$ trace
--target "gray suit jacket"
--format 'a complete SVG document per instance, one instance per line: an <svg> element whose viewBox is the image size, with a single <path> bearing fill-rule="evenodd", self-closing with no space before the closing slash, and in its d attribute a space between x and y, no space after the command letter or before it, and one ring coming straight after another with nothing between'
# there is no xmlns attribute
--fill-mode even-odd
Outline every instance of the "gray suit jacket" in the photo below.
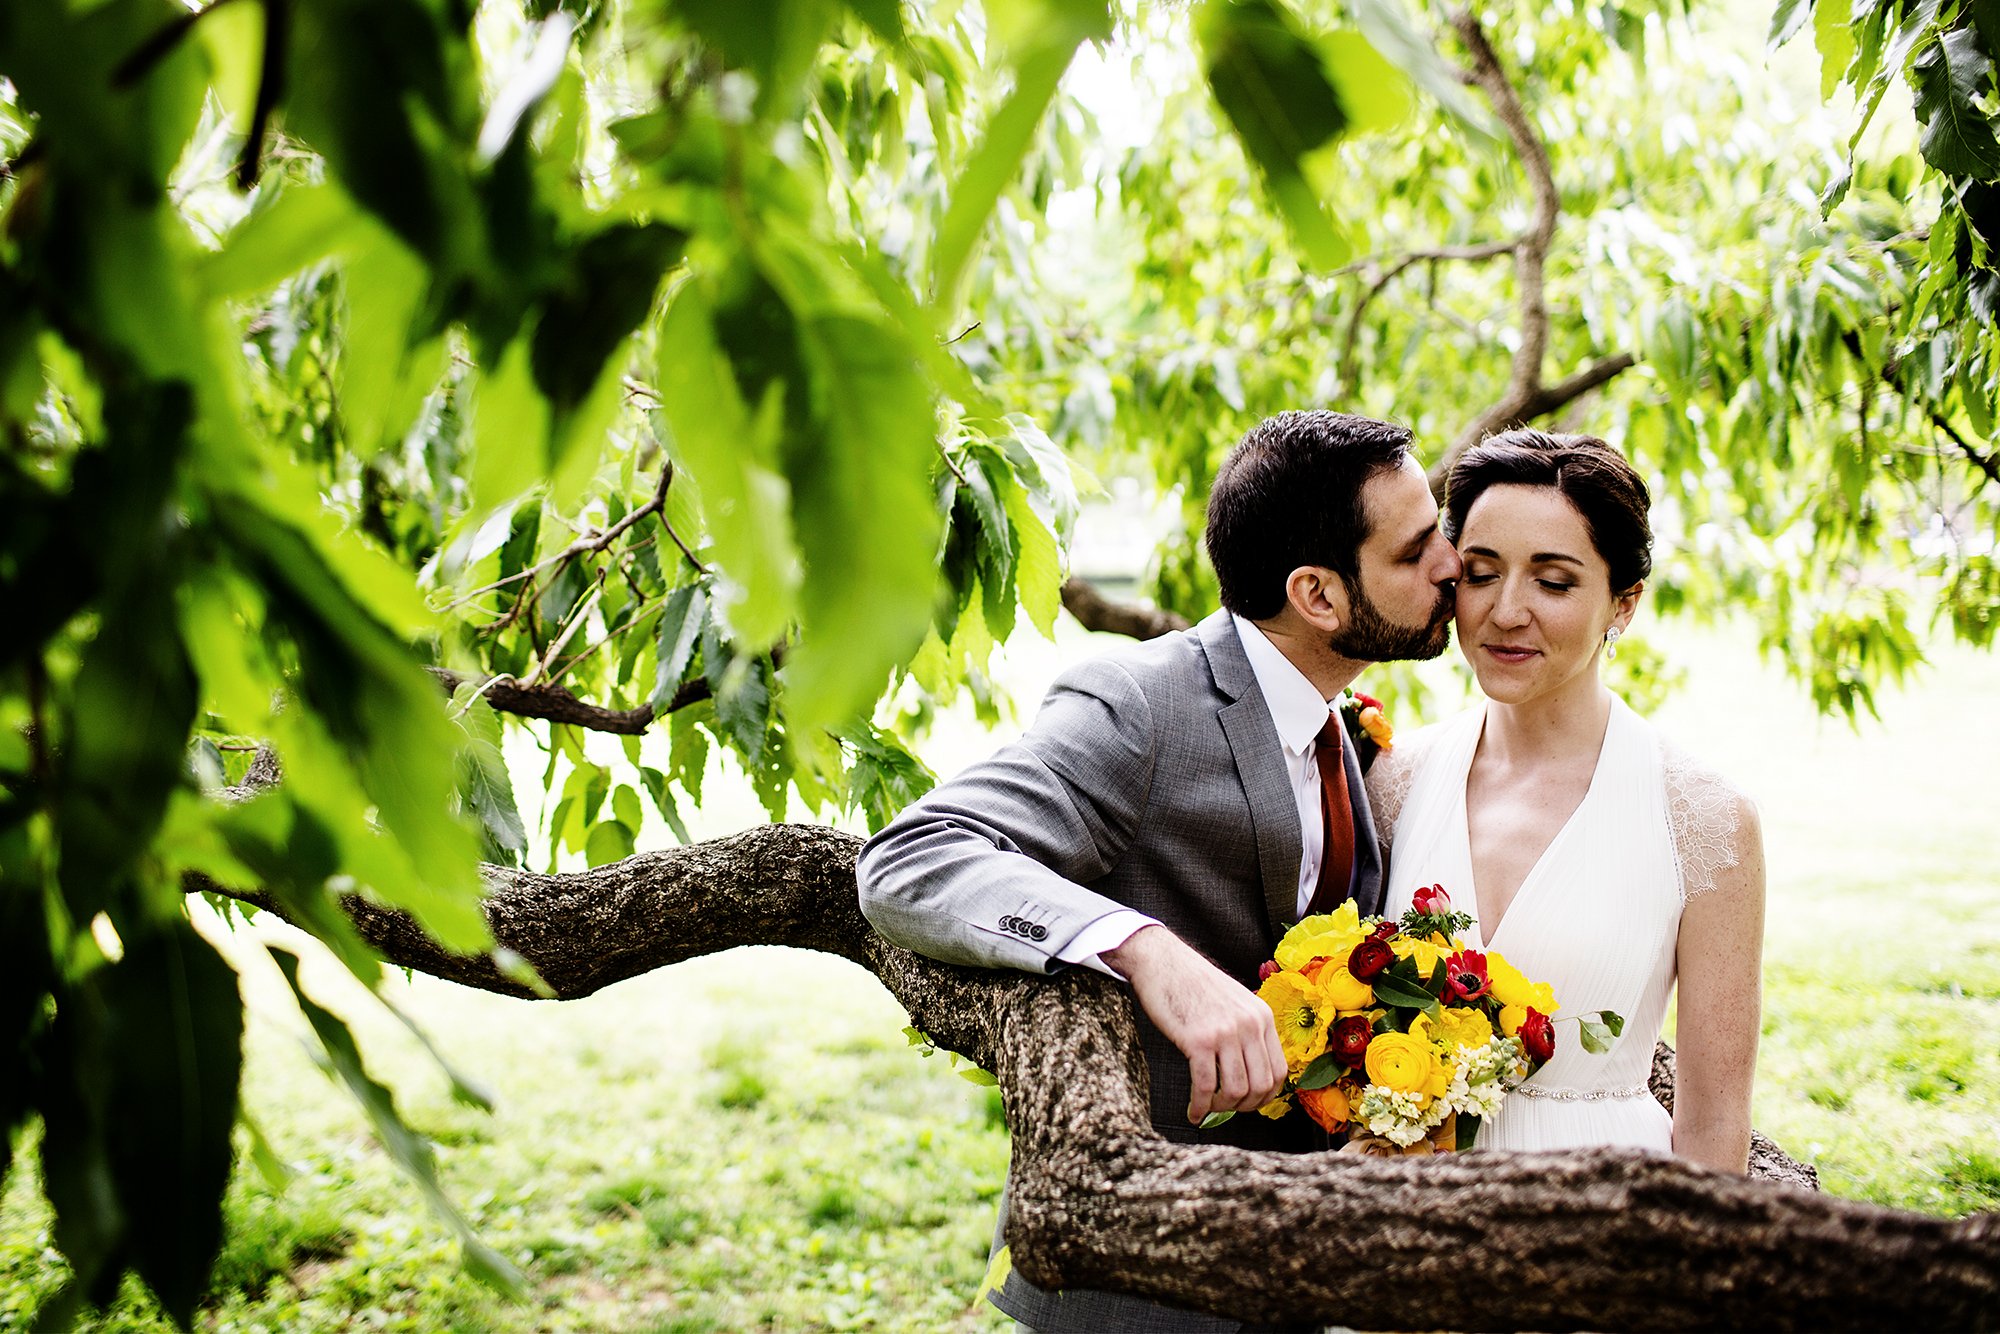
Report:
<svg viewBox="0 0 2000 1334"><path fill-rule="evenodd" d="M1186 632L1136 644L1068 670L1054 684L1031 728L1020 740L936 788L868 842L857 865L862 910L880 933L907 948L951 962L1043 972L1063 967L1056 957L1086 926L1121 906L1154 916L1248 988L1295 917L1302 834L1281 744L1230 616L1220 611ZM1191 1086L1185 1057L1141 1015L1154 1127L1168 1139L1300 1152L1326 1146L1312 1128L1241 1115L1215 1131L1199 1132L1185 1120ZM1113 1294L1041 1291L1014 1275L994 1298L1001 1309L1039 1330L1211 1330L1235 1325ZM1382 866L1355 746L1344 748L1356 830L1356 902L1363 913L1380 911L1383 889Z"/></svg>

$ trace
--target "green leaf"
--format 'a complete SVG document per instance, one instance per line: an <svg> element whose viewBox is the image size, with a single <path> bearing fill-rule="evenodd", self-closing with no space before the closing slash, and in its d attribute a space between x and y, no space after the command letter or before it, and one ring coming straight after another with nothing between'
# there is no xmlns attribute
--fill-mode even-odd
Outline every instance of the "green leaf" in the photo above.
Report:
<svg viewBox="0 0 2000 1334"><path fill-rule="evenodd" d="M890 43L902 43L907 38L903 21L901 0L847 0L848 8L879 35Z"/></svg>
<svg viewBox="0 0 2000 1334"><path fill-rule="evenodd" d="M328 1074L345 1084L370 1120L378 1142L419 1190L434 1213L458 1236L466 1269L482 1281L512 1296L523 1292L521 1276L511 1263L480 1239L442 1190L430 1142L403 1122L389 1090L368 1075L354 1036L345 1021L316 1004L300 985L298 957L280 946L270 950L290 985L301 1010L321 1044Z"/></svg>
<svg viewBox="0 0 2000 1334"><path fill-rule="evenodd" d="M757 77L759 114L767 117L789 113L820 44L839 11L835 0L673 0L672 10L731 66L747 70Z"/></svg>
<svg viewBox="0 0 2000 1334"><path fill-rule="evenodd" d="M1468 1115L1462 1112L1457 1114L1455 1125L1455 1151L1460 1152L1469 1152L1474 1146L1481 1123L1481 1118Z"/></svg>
<svg viewBox="0 0 2000 1334"><path fill-rule="evenodd" d="M661 610L657 651L657 673L650 702L656 712L666 709L683 680L708 622L708 596L701 584L690 584L674 590L666 599Z"/></svg>
<svg viewBox="0 0 2000 1334"><path fill-rule="evenodd" d="M700 485L714 561L730 578L721 588L722 610L736 636L749 643L769 644L781 636L795 609L800 575L790 516L790 487L771 465L782 404L777 394L766 398L753 417L717 341L713 310L698 280L679 288L659 334L659 382L676 455Z"/></svg>
<svg viewBox="0 0 2000 1334"><path fill-rule="evenodd" d="M1227 1123L1235 1117L1236 1113L1232 1110L1212 1111L1200 1121L1199 1129L1204 1130L1214 1129Z"/></svg>
<svg viewBox="0 0 2000 1334"><path fill-rule="evenodd" d="M1256 164L1308 262L1320 268L1336 267L1347 259L1351 249L1322 204L1320 191L1307 181L1306 158L1348 132L1355 122L1328 72L1320 52L1297 27L1290 14L1271 0L1207 0L1196 18L1196 34L1210 88L1250 159Z"/></svg>
<svg viewBox="0 0 2000 1334"><path fill-rule="evenodd" d="M1378 1001L1395 1007L1420 1010L1437 1019L1440 1008L1437 998L1427 990L1390 972L1383 972L1371 983Z"/></svg>
<svg viewBox="0 0 2000 1334"><path fill-rule="evenodd" d="M991 1293L1003 1289L1011 1272L1011 1248L1004 1245L994 1251L979 1289L975 1296L975 1301L981 1301Z"/></svg>
<svg viewBox="0 0 2000 1334"><path fill-rule="evenodd" d="M1017 2L996 7L996 19L1021 38L1007 54L1014 73L1014 87L1005 104L988 122L984 139L952 186L950 202L932 248L931 299L939 319L947 319L956 310L975 246L1002 193L1019 172L1039 124L1081 42L1110 38L1111 20L1103 0L1046 0L1046 4Z"/></svg>
<svg viewBox="0 0 2000 1334"><path fill-rule="evenodd" d="M1767 40L1769 49L1774 50L1784 44L1802 28L1814 4L1814 0L1777 0L1772 16ZM1823 11L1839 7L1844 0L1820 0L1819 7Z"/></svg>
<svg viewBox="0 0 2000 1334"><path fill-rule="evenodd" d="M1413 83L1434 98L1458 126L1478 142L1494 141L1500 132L1487 108L1471 95L1459 78L1456 69L1441 55L1435 42L1412 22L1401 0L1350 0L1347 7L1355 23L1374 50L1395 65Z"/></svg>
<svg viewBox="0 0 2000 1334"><path fill-rule="evenodd" d="M182 916L156 922L126 921L123 957L62 992L44 1052L42 1161L45 1187L56 1212L55 1235L88 1301L107 1305L127 1268L143 1277L169 1316L185 1326L204 1291L222 1238L222 1198L230 1173L241 1061L242 1008L234 972Z"/></svg>
<svg viewBox="0 0 2000 1334"><path fill-rule="evenodd" d="M867 710L885 687L890 670L906 662L922 641L932 610L939 528L929 475L936 452L933 402L903 331L873 312L845 312L806 319L800 331L812 385L817 430L789 439L785 466L793 488L793 511L805 565L799 639L785 669L788 713L800 728L838 724ZM856 531L856 516L867 516L866 536Z"/></svg>
<svg viewBox="0 0 2000 1334"><path fill-rule="evenodd" d="M1580 1036L1582 1044L1587 1051L1596 1054L1604 1054L1611 1049L1616 1035L1607 1024L1586 1018L1580 1021Z"/></svg>
<svg viewBox="0 0 2000 1334"><path fill-rule="evenodd" d="M1829 101L1852 62L1856 47L1849 0L1819 0L1813 11L1815 46L1821 58L1821 95L1823 101Z"/></svg>
<svg viewBox="0 0 2000 1334"><path fill-rule="evenodd" d="M1919 144L1925 160L1945 175L1991 181L2000 178L2000 138L1996 138L1994 125L1979 105L1993 76L1993 62L1980 47L1977 29L1964 28L1948 31L1922 50L1910 68L1910 78L1916 93L1916 115L1923 128Z"/></svg>
<svg viewBox="0 0 2000 1334"><path fill-rule="evenodd" d="M632 855L635 849L635 835L632 829L620 821L612 820L600 822L591 827L584 850L587 863L593 868L620 861Z"/></svg>
<svg viewBox="0 0 2000 1334"><path fill-rule="evenodd" d="M1325 1088L1335 1083L1350 1069L1330 1053L1323 1053L1310 1062L1294 1082L1294 1087L1301 1091L1311 1091Z"/></svg>
<svg viewBox="0 0 2000 1334"><path fill-rule="evenodd" d="M501 746L500 718L482 698L471 698L476 687L466 682L454 693L453 710L466 739L459 761L464 801L479 823L485 860L511 866L520 866L527 847L527 836Z"/></svg>
<svg viewBox="0 0 2000 1334"><path fill-rule="evenodd" d="M665 773L653 767L641 767L639 771L644 785L657 810L673 832L677 840L684 845L692 841L689 831L679 813L668 786L669 780Z"/></svg>
<svg viewBox="0 0 2000 1334"><path fill-rule="evenodd" d="M997 1087L999 1082L995 1075L979 1067L970 1065L957 1071L960 1077L975 1085L985 1087Z"/></svg>

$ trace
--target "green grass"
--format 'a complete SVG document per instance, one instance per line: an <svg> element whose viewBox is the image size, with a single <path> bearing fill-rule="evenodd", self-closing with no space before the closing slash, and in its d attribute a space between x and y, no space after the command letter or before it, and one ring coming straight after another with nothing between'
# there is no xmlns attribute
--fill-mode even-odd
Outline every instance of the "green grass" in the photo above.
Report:
<svg viewBox="0 0 2000 1334"><path fill-rule="evenodd" d="M386 1162L353 1106L305 1057L301 1023L268 964L246 965L250 1110L297 1175L277 1192L245 1160L228 1194L229 1235L198 1327L213 1331L423 1330L507 1331L976 1330L1002 1323L975 1300L1007 1152L1000 1098L904 1045L902 1011L863 971L822 956L755 948L699 960L563 1005L514 1002L421 978L388 986L459 1065L494 1087L499 1109L490 1117L452 1102L446 1081L405 1032L323 959L306 972L314 993L359 1024L372 1070L395 1088L408 1119L435 1138L445 1184L481 1234L523 1268L530 1294L510 1303L462 1274L454 1241ZM1765 1007L1755 1121L1843 1196L1945 1215L2000 1208L2000 889L1992 855L1990 794L2000 789L2000 656L1944 651L1919 689L1883 700L1884 721L1859 733L1821 719L1738 637L1671 627L1651 633L1689 682L1657 715L1663 727L1733 777L1760 801L1771 864ZM63 1276L33 1171L16 1171L0 1207L0 1329L20 1329ZM1007 676L1017 699L1031 702L1061 663L1091 648L1078 637L1017 645ZM930 756L947 773L994 742L967 720L947 718ZM135 1286L88 1331L166 1330ZM751 809L709 803L698 836L752 823Z"/></svg>

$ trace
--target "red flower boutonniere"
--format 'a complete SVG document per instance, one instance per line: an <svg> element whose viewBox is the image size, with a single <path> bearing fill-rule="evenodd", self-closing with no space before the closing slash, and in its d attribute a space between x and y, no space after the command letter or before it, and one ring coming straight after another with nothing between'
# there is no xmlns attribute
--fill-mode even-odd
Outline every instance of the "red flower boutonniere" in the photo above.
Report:
<svg viewBox="0 0 2000 1334"><path fill-rule="evenodd" d="M1394 730L1385 713L1381 701L1371 696L1351 690L1344 691L1339 701L1339 709L1347 732L1356 749L1356 753L1364 771L1378 753L1392 749Z"/></svg>

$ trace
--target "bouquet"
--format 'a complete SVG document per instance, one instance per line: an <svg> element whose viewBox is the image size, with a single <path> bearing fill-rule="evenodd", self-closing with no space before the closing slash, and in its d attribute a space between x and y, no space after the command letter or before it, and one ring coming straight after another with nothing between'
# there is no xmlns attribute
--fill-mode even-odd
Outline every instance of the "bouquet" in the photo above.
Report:
<svg viewBox="0 0 2000 1334"><path fill-rule="evenodd" d="M1441 885L1419 890L1400 922L1360 916L1352 904L1303 920L1287 932L1261 974L1260 995L1274 1014L1290 1072L1282 1095L1260 1111L1273 1119L1301 1110L1329 1133L1347 1136L1347 1151L1394 1154L1460 1150L1470 1147L1481 1120L1495 1113L1515 1087L1554 1056L1557 1040L1553 1016L1559 1005L1548 984L1531 981L1497 952L1468 949L1458 938L1472 918L1455 910ZM1601 1010L1582 1017L1580 1039L1589 1051L1606 1052L1624 1025L1619 1014Z"/></svg>

